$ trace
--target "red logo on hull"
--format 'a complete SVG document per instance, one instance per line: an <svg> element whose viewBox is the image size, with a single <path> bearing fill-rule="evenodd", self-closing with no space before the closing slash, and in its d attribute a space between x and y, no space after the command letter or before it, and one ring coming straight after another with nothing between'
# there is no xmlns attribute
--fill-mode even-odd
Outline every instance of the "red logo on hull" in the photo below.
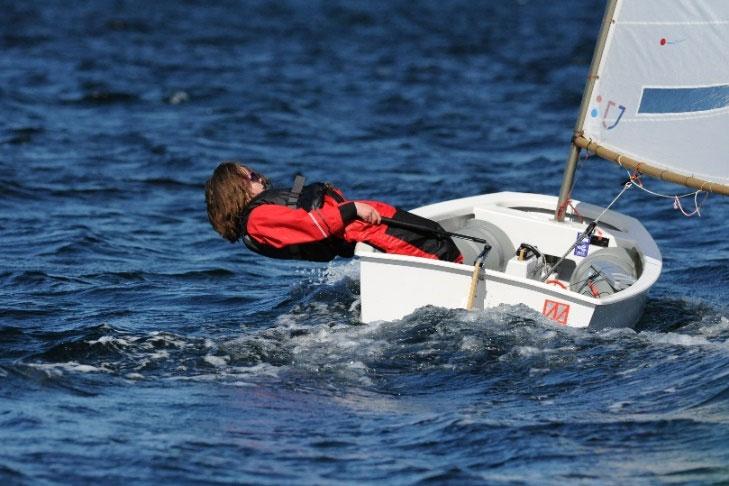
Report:
<svg viewBox="0 0 729 486"><path fill-rule="evenodd" d="M568 315L569 315L570 305L567 304L545 299L542 313L546 317L559 323L563 325L567 325Z"/></svg>

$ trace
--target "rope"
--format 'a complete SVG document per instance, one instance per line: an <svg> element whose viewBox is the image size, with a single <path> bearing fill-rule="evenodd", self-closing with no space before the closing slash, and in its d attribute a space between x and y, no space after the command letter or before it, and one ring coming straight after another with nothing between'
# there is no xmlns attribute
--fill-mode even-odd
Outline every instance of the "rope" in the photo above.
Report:
<svg viewBox="0 0 729 486"><path fill-rule="evenodd" d="M674 209L680 210L683 215L687 217L691 217L695 215L701 216L700 210L708 194L704 191L700 190L682 195L674 195L672 196L660 194L646 189L640 179L640 163L632 173L628 172L629 178L623 185L623 188L607 207L605 207L598 217L593 220L585 231L580 234L576 240L559 260L553 265L542 270L541 281L546 280L565 259L570 252L587 236L591 236L598 223L607 212L629 188L635 186L648 193L660 197L673 199ZM689 213L683 209L680 199L688 196L693 196L695 209ZM572 204L569 196L558 210L558 214L565 214L568 207L571 207L576 213L576 209ZM705 193L704 197L699 204L698 197L699 193ZM574 186L574 180L569 192L570 197ZM623 167L620 155L617 162Z"/></svg>
<svg viewBox="0 0 729 486"><path fill-rule="evenodd" d="M704 193L704 196L700 204L698 201L698 196L701 191L697 191L694 195L694 209L692 212L688 213L684 210L681 204L680 198L676 195L673 204L674 209L680 210L683 215L687 217L691 217L695 215L701 216L701 208L705 200L709 193Z"/></svg>
<svg viewBox="0 0 729 486"><path fill-rule="evenodd" d="M584 222L584 218L583 216L573 204L571 199L567 199L567 206L571 209L572 209L574 215L576 215L579 220L580 224Z"/></svg>
<svg viewBox="0 0 729 486"><path fill-rule="evenodd" d="M691 217L695 215L701 216L701 209L705 201L708 196L708 192L703 190L705 182L699 190L685 194L673 195L661 194L650 190L644 187L643 183L639 180L640 170L640 162L632 174L627 170L629 177L629 182L634 182L637 187L643 191L654 196L673 200L673 208L680 211L686 217ZM689 197L693 197L694 201L694 211L688 212L684 209L681 203L681 199ZM624 169L622 158L623 154L618 154L616 162ZM591 154L590 147L593 141L590 137L587 144L586 153ZM703 193L704 196L699 203L699 194ZM567 209L567 204L565 204L564 211ZM658 178L663 179L662 174Z"/></svg>
<svg viewBox="0 0 729 486"><path fill-rule="evenodd" d="M597 225L600 220L605 214L629 188L633 186L633 180L629 179L624 185L622 190L602 212L602 213L589 224L586 230L579 235L574 242L554 265L546 267L542 270L542 274L540 280L544 281L561 265L568 255L578 244L582 242L585 237L591 236Z"/></svg>
<svg viewBox="0 0 729 486"><path fill-rule="evenodd" d="M656 197L671 199L673 202L673 208L680 211L684 216L689 217L696 215L701 216L701 209L709 193L700 189L696 191L684 194L676 195L678 194L671 195L658 193L645 188L643 184L638 177L639 175L637 169L632 175L628 172L631 181L638 181L636 184L638 188L647 193ZM688 213L683 207L681 203L681 199L690 197L693 197L694 201L694 210ZM703 194L703 197L699 203L699 194Z"/></svg>
<svg viewBox="0 0 729 486"><path fill-rule="evenodd" d="M624 184L623 188L620 192L612 201L602 212L598 217L594 219L595 223L599 222L602 217L617 201L628 189L634 185L634 180L635 179L631 178Z"/></svg>

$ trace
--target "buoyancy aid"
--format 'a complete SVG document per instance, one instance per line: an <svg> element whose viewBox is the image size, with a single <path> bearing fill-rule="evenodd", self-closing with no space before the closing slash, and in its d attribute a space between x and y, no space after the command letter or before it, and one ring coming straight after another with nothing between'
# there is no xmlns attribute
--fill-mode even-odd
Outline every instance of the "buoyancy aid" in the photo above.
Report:
<svg viewBox="0 0 729 486"><path fill-rule="evenodd" d="M354 245L336 237L331 237L318 241L301 244L288 245L282 248L277 248L257 242L247 233L247 224L253 210L261 205L270 204L285 206L294 209L303 209L308 212L315 209L320 209L324 204L324 196L329 196L338 202L343 202L344 198L329 184L320 182L304 185L304 176L297 175L291 190L269 189L261 193L250 202L242 212L241 217L242 240L246 247L255 252L271 258L286 259L299 259L323 262L331 261L337 256L352 257L354 253Z"/></svg>

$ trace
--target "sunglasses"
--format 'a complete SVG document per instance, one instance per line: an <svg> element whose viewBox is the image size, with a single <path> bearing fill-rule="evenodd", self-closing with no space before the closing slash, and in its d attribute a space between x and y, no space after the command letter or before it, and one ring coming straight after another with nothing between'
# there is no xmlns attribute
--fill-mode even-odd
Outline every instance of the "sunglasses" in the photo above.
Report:
<svg viewBox="0 0 729 486"><path fill-rule="evenodd" d="M250 170L248 172L248 178L252 183L258 182L263 184L265 180L265 178L260 174L254 171Z"/></svg>

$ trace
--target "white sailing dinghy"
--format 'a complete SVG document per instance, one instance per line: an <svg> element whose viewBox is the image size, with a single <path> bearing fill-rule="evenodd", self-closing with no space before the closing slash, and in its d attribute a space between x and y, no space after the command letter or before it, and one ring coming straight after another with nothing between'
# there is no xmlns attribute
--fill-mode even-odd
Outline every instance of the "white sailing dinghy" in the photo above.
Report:
<svg viewBox="0 0 729 486"><path fill-rule="evenodd" d="M579 151L584 149L625 168L702 191L729 195L729 0L609 0L607 5L584 92L559 197L509 192L482 195L443 202L416 209L412 212L437 221L448 231L479 237L491 247L486 257L475 262L484 245L467 240L455 239L466 259L460 264L382 253L360 242L356 250L361 262L361 321L396 320L425 305L482 309L503 305L525 305L559 324L575 327L634 327L642 314L647 294L660 275L663 258L652 238L637 219L570 198Z"/></svg>

